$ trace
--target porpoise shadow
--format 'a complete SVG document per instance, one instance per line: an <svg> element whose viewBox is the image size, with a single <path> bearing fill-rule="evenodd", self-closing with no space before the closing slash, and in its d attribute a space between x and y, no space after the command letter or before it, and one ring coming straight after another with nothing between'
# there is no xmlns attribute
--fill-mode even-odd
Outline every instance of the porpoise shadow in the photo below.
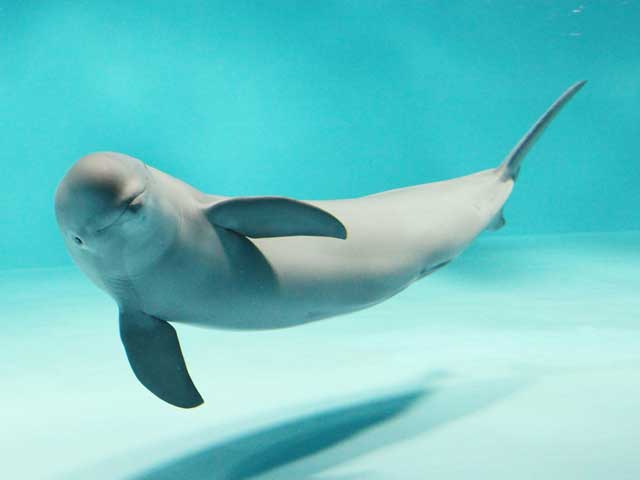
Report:
<svg viewBox="0 0 640 480"><path fill-rule="evenodd" d="M477 382L447 387L422 387L374 396L354 403L340 405L288 420L209 445L194 452L152 467L128 477L129 480L166 480L180 478L195 480L241 480L258 477L271 480L303 480L347 461L381 448L416 436L485 407L518 389L523 382L511 379ZM372 472L365 477L376 478Z"/></svg>

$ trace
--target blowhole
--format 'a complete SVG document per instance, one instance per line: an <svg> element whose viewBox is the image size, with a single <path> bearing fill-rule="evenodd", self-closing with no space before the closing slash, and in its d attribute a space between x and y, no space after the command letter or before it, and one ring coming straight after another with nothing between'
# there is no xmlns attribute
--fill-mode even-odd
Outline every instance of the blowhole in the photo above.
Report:
<svg viewBox="0 0 640 480"><path fill-rule="evenodd" d="M75 236L74 235L73 240L77 245L83 245L84 242L83 241L79 236Z"/></svg>

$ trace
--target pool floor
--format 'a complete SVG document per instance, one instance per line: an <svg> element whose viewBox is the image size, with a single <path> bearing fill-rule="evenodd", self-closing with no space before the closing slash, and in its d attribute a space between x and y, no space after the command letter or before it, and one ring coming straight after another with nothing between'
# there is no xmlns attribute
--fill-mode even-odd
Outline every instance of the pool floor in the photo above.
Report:
<svg viewBox="0 0 640 480"><path fill-rule="evenodd" d="M640 479L640 232L627 233L535 236L485 236L460 258L387 302L358 313L286 330L250 333L220 331L177 325L187 365L206 403L195 410L181 410L160 401L141 386L131 372L119 342L116 305L73 268L0 271L1 328L0 377L2 384L0 445L3 478L22 479L316 479L320 480L457 478L534 479L545 478Z"/></svg>

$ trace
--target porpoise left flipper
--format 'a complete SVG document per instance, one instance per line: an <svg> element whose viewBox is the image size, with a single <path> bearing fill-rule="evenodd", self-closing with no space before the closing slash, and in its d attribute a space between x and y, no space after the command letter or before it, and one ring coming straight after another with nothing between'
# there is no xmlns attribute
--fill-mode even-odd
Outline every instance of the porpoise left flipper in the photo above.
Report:
<svg viewBox="0 0 640 480"><path fill-rule="evenodd" d="M167 322L145 314L141 312L130 312L120 311L120 334L129 361L134 373L140 382L154 394L163 400L173 405L184 408L192 408L202 404L203 400L193 383L188 372L181 350L175 329Z"/></svg>
<svg viewBox="0 0 640 480"><path fill-rule="evenodd" d="M320 236L346 239L347 231L343 224L331 214L311 204L284 197L265 196L261 197L238 197L221 201L208 208L206 213L207 217L212 224L228 229L245 236L256 238L291 236Z"/></svg>

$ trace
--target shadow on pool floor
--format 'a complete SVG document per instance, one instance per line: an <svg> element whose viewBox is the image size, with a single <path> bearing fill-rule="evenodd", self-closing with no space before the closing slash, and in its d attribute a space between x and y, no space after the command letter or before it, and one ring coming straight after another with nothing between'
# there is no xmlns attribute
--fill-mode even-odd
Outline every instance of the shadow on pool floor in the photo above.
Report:
<svg viewBox="0 0 640 480"><path fill-rule="evenodd" d="M441 389L437 387L420 387L385 395L373 396L357 403L343 405L295 418L213 444L189 454L129 477L130 480L165 480L182 478L192 480L243 480L266 474L270 480L305 479L367 453L419 435L448 422L481 409L518 389L523 383L510 380L494 380ZM366 478L376 478L372 471Z"/></svg>

